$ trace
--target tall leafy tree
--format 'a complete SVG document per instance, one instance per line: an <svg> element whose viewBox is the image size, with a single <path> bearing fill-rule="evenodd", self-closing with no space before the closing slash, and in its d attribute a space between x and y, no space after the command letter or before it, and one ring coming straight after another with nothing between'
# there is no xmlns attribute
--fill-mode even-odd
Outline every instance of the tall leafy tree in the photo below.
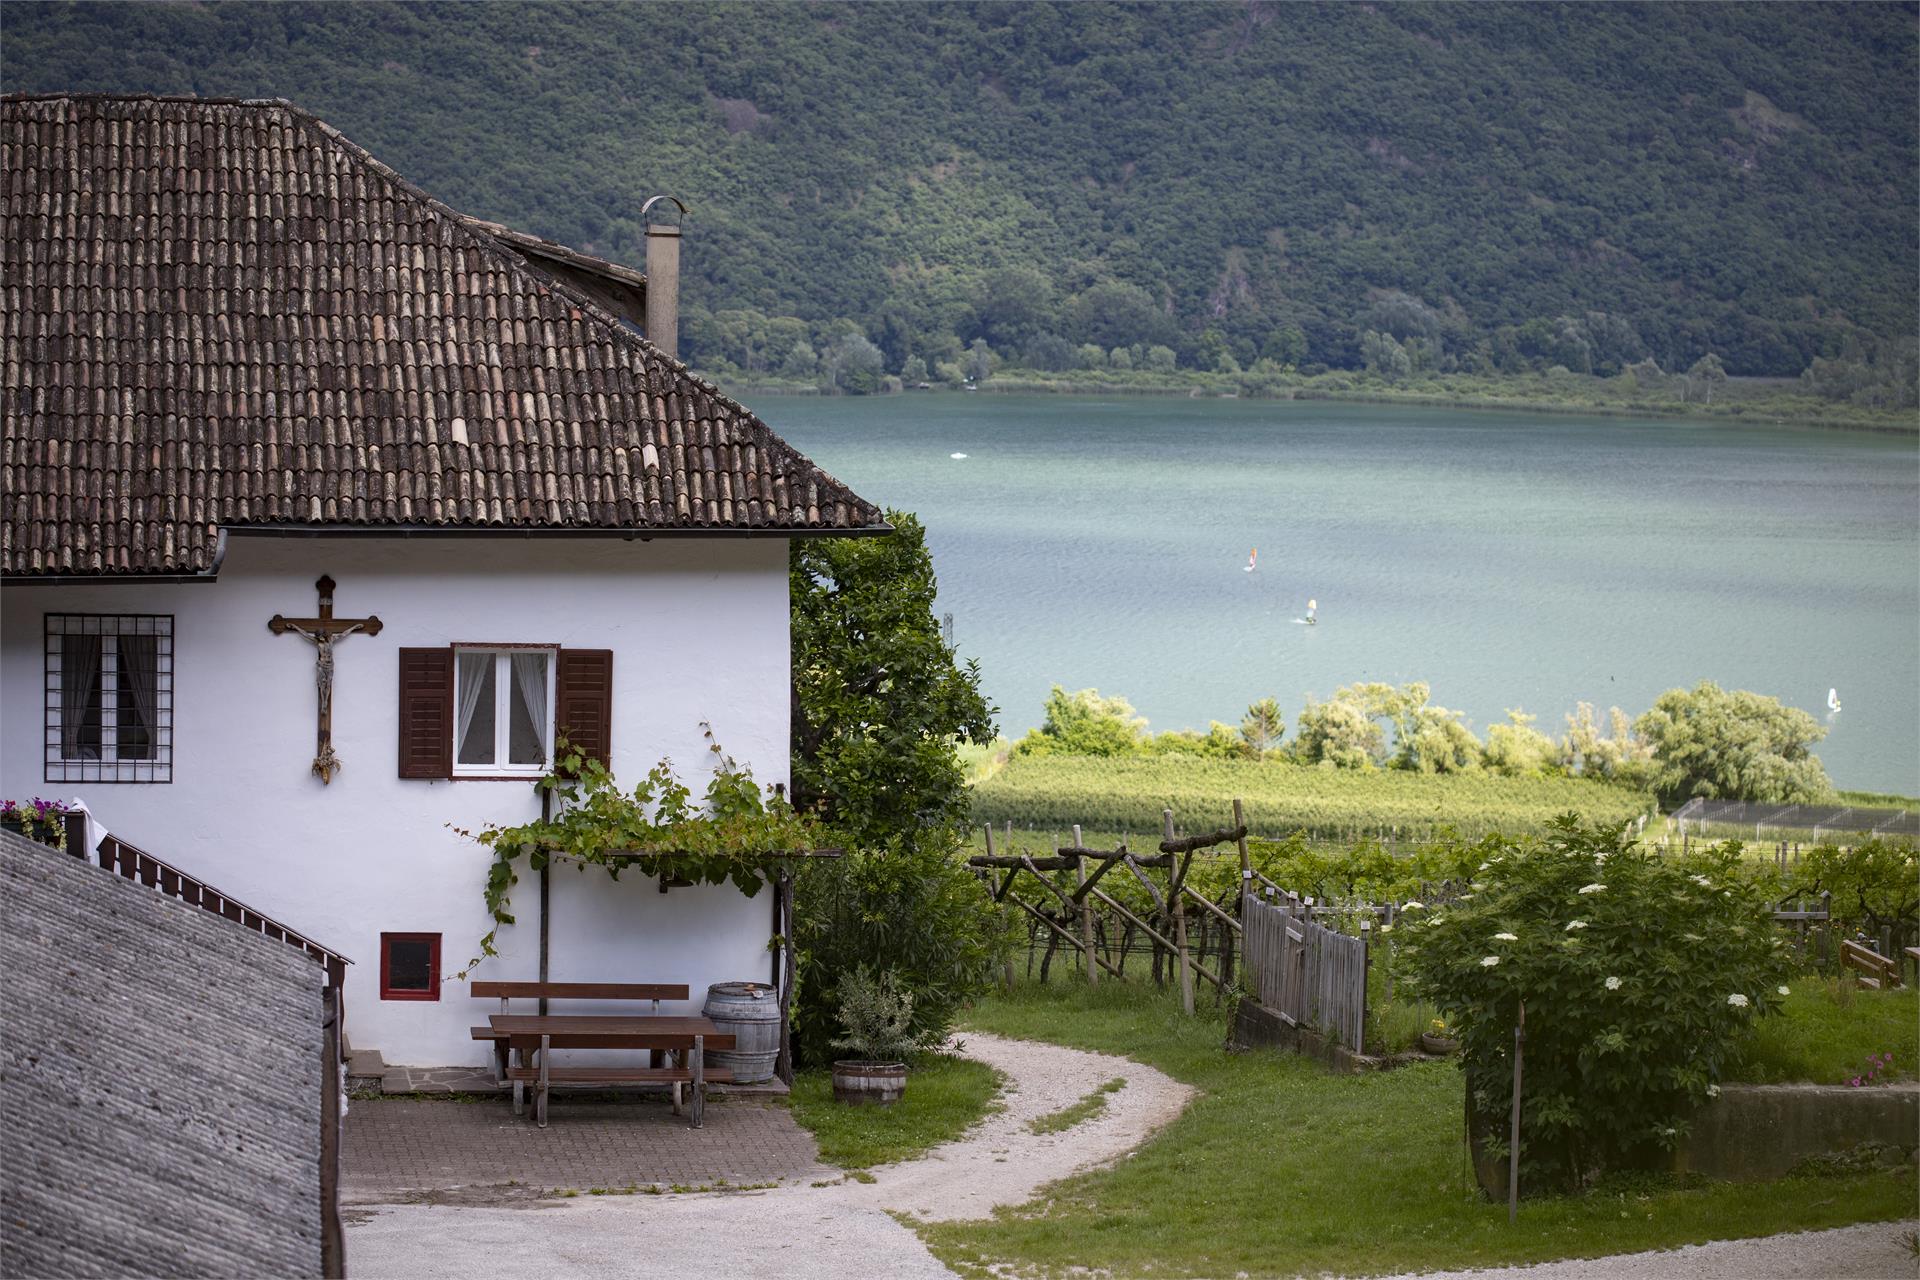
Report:
<svg viewBox="0 0 1920 1280"><path fill-rule="evenodd" d="M818 813L854 844L876 847L916 841L927 831L946 832L965 821L968 805L965 781L953 749L956 741L987 742L994 736L993 709L980 692L977 662L960 662L943 637L933 611L936 581L922 526L911 513L889 512L894 533L880 538L794 540L789 571L792 624L792 774L795 806Z"/></svg>
<svg viewBox="0 0 1920 1280"><path fill-rule="evenodd" d="M795 943L800 959L796 1019L798 1052L810 1062L830 1057L840 984L852 974L885 973L913 996L913 1032L927 1040L942 1038L964 1003L986 988L1008 942L1006 917L956 855L957 836L968 810L968 796L954 744L992 739L993 709L980 694L977 664L959 662L934 618L935 578L922 527L910 513L888 512L895 531L881 538L795 540L789 568L792 617L792 776L796 806L823 816L846 847L845 857L808 867L798 882Z"/></svg>
<svg viewBox="0 0 1920 1280"><path fill-rule="evenodd" d="M1656 770L1653 784L1663 803L1674 804L1696 797L1787 803L1818 801L1831 792L1831 784L1811 746L1825 736L1825 728L1805 711L1783 705L1778 699L1744 690L1727 691L1705 680L1692 690L1672 689L1661 695L1652 708L1633 722L1634 733L1651 745Z"/></svg>

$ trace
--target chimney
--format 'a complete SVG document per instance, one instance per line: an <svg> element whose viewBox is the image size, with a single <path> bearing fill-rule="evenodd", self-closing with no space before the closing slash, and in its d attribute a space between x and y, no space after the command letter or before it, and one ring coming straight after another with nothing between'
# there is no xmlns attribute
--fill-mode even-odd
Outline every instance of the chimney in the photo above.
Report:
<svg viewBox="0 0 1920 1280"><path fill-rule="evenodd" d="M686 206L674 196L655 196L646 201L641 210L646 236L646 266L645 335L649 342L669 356L677 359L679 274L681 221L686 213ZM652 210L663 201L670 201L679 213L674 223L652 221Z"/></svg>

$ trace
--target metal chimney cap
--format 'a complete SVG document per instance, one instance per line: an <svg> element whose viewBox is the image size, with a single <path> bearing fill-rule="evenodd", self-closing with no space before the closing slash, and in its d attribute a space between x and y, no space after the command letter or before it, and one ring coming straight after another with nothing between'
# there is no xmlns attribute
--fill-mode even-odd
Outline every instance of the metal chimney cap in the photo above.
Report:
<svg viewBox="0 0 1920 1280"><path fill-rule="evenodd" d="M687 207L679 198L671 195L657 195L645 200L640 211L643 223L649 234L679 234L679 222L684 220L688 212ZM676 221L668 224L654 224L651 220L652 210L663 201L670 201L678 211Z"/></svg>

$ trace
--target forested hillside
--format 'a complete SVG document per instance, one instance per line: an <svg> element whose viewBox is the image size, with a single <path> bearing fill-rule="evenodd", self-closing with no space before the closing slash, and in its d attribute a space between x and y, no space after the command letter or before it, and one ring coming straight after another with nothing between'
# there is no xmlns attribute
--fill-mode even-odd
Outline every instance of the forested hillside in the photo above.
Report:
<svg viewBox="0 0 1920 1280"><path fill-rule="evenodd" d="M976 340L1037 369L1150 356L1187 365L1360 365L1367 331L1390 335L1425 368L1615 370L1650 357L1671 372L1712 351L1732 374L1798 375L1810 361L1912 333L1920 258L1916 229L1916 9L1911 5L1286 5L1232 4L282 4L6 5L0 75L8 91L109 90L287 97L311 108L451 205L635 264L643 257L635 214L647 194L671 191L691 205L686 292L690 353L704 364L770 372L822 351L898 371L909 358L952 363Z"/></svg>

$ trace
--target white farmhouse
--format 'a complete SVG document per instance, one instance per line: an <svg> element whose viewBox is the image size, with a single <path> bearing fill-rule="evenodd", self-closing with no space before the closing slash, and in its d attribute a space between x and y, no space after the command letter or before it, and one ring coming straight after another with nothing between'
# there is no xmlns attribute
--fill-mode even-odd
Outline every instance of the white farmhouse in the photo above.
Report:
<svg viewBox="0 0 1920 1280"><path fill-rule="evenodd" d="M481 1064L491 1055L467 1033L486 1011L454 980L490 924L481 900L489 853L449 828L529 820L557 732L601 755L629 782L668 756L697 790L706 764L701 722L765 785L786 782L789 741L788 539L886 532L882 515L673 358L672 284L454 213L316 119L285 103L73 96L0 101L4 454L4 585L0 587L0 796L81 799L110 831L355 960L346 990L350 1039L400 1065ZM772 895L556 871L548 917L552 980L687 983L697 1006L710 982L769 978ZM539 897L530 879L515 892L516 924L477 977L538 977Z"/></svg>

